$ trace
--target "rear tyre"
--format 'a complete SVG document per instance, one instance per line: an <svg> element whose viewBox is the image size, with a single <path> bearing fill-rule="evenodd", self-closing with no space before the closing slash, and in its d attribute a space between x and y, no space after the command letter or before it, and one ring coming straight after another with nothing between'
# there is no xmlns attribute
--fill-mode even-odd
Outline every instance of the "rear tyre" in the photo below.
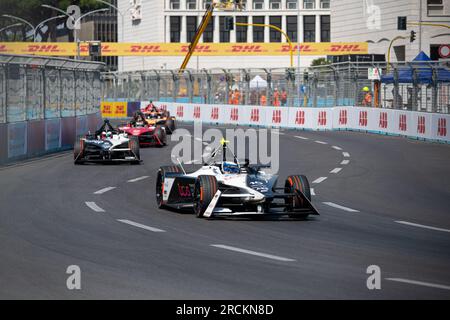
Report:
<svg viewBox="0 0 450 320"><path fill-rule="evenodd" d="M218 184L215 176L205 175L199 175L195 183L193 207L195 213L198 218L202 218L208 206L209 205L218 189Z"/></svg>
<svg viewBox="0 0 450 320"><path fill-rule="evenodd" d="M81 164L83 163L84 149L84 140L80 139L76 141L75 140L74 149L74 164Z"/></svg>
<svg viewBox="0 0 450 320"><path fill-rule="evenodd" d="M175 120L173 118L169 118L166 120L166 124L167 132L168 134L172 134L175 130L176 126L175 125Z"/></svg>
<svg viewBox="0 0 450 320"><path fill-rule="evenodd" d="M164 184L165 174L168 173L181 173L182 169L178 166L163 166L158 170L156 182L156 199L158 207L159 208L164 208L163 196L164 192Z"/></svg>
<svg viewBox="0 0 450 320"><path fill-rule="evenodd" d="M156 126L154 134L155 138L158 142L159 140L159 145L157 145L161 147L167 145L167 135L165 130L160 126Z"/></svg>
<svg viewBox="0 0 450 320"><path fill-rule="evenodd" d="M296 189L301 191L306 197L311 202L311 194L309 182L306 176L302 175L292 175L287 178L285 184L285 193L295 193ZM306 204L300 196L294 196L293 199L286 199L286 202L288 211L293 211L291 210L306 208ZM293 214L289 217L301 217L306 218L309 214Z"/></svg>
<svg viewBox="0 0 450 320"><path fill-rule="evenodd" d="M140 161L140 150L139 141L137 137L132 136L132 137L129 138L129 147L133 155L136 156L136 160L139 161Z"/></svg>

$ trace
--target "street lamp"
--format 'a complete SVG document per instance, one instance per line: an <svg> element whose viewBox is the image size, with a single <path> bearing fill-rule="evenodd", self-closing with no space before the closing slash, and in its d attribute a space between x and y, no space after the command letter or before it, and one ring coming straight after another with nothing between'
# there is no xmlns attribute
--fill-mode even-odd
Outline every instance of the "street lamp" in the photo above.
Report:
<svg viewBox="0 0 450 320"><path fill-rule="evenodd" d="M30 22L19 17L7 14L3 14L2 17L4 17L17 20L22 22L28 25L33 31L33 42L34 40L34 27Z"/></svg>
<svg viewBox="0 0 450 320"><path fill-rule="evenodd" d="M17 23L7 26L4 27L0 29L0 34L4 31L8 29L13 28L19 26L23 25L21 24L23 23Z"/></svg>
<svg viewBox="0 0 450 320"><path fill-rule="evenodd" d="M99 9L88 12L82 15L77 19L75 20L74 24L75 26L85 17L92 14L97 13L108 11L110 9L102 8L104 9ZM77 58L79 57L80 53L80 46L77 31L76 27L74 30L74 39L77 44Z"/></svg>
<svg viewBox="0 0 450 320"><path fill-rule="evenodd" d="M125 11L125 12L120 11L117 6L113 5L110 3L103 0L94 0L96 1L106 5L116 10L119 15L120 13L121 19L121 41L124 41L124 14L130 10L133 6L134 5L129 6ZM122 70L123 72L124 65L123 56L121 59ZM119 42L118 40L117 42Z"/></svg>
<svg viewBox="0 0 450 320"><path fill-rule="evenodd" d="M74 17L71 15L70 15L65 11L56 7L50 5L44 4L42 4L41 7L42 7L54 10L59 12L63 14L69 18L74 21Z"/></svg>
<svg viewBox="0 0 450 320"><path fill-rule="evenodd" d="M33 37L35 43L36 41L36 31L43 25L47 22L52 20L59 19L64 17L64 15L57 15L59 16L52 17L45 20L41 22L34 28L33 33Z"/></svg>

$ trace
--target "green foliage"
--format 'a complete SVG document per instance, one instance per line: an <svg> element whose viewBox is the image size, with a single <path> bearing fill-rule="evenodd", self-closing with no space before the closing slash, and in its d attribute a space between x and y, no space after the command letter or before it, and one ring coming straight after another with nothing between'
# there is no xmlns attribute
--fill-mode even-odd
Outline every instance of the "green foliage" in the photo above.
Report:
<svg viewBox="0 0 450 320"><path fill-rule="evenodd" d="M330 64L330 62L325 58L316 58L318 59L314 59L311 63L311 65L312 67L317 66L325 66Z"/></svg>
<svg viewBox="0 0 450 320"><path fill-rule="evenodd" d="M1 17L1 14L7 14L16 16L24 19L35 26L44 20L53 16L60 15L57 11L42 7L41 5L44 4L50 5L61 9L65 11L69 5L79 5L82 13L108 6L94 0L0 0L0 28L19 22L17 20ZM9 34L8 40L13 40L22 41L26 32L28 32L30 28L26 26L13 29L21 34L18 36ZM49 25L52 34L54 34L55 26L56 21L51 21ZM7 36L4 32L2 36Z"/></svg>
<svg viewBox="0 0 450 320"><path fill-rule="evenodd" d="M64 10L70 5L79 5L82 13L107 6L94 0L0 0L0 12L3 14L8 14L20 17L36 25L40 22L54 15L58 14L56 11L41 7L42 4L46 4L57 7ZM9 19L0 16L0 27L6 26L13 22Z"/></svg>

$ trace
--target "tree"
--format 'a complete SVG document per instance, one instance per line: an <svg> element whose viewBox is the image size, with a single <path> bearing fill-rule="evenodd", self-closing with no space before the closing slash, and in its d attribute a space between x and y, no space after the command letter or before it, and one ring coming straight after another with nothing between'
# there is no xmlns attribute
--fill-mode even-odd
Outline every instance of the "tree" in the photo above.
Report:
<svg viewBox="0 0 450 320"><path fill-rule="evenodd" d="M316 58L318 59L314 59L311 63L311 65L312 67L317 66L325 66L330 64L330 62L325 58Z"/></svg>
<svg viewBox="0 0 450 320"><path fill-rule="evenodd" d="M42 21L48 18L60 15L57 11L44 8L40 5L47 4L59 8L65 11L69 5L76 5L80 6L81 12L85 12L108 6L94 0L0 0L0 13L14 15L27 20L35 26ZM42 37L42 41L46 41L50 37L54 42L56 39L56 26L64 22L66 19L57 19L49 22L48 27L45 31L39 30L40 34ZM0 16L0 28L10 25L18 22L14 20L6 18ZM21 40L25 42L26 35L30 28L27 26L23 26L19 29L14 30L20 30L21 36ZM14 33L14 39L16 39L16 35ZM72 35L70 31L68 35Z"/></svg>

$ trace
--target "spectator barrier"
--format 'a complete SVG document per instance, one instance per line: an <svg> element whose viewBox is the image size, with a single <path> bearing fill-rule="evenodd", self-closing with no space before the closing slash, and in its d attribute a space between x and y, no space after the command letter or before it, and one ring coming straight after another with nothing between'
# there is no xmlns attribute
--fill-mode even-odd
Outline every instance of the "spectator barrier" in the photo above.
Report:
<svg viewBox="0 0 450 320"><path fill-rule="evenodd" d="M450 122L450 114L430 113L378 108L356 107L308 108L291 108L248 106L171 103L153 102L157 106L166 109L180 121L191 122L200 121L211 124L229 124L251 126L289 128L303 130L349 130L391 135L402 136L417 139L450 143L450 135L447 129ZM136 110L134 101L133 108L129 108L128 117L133 116L131 110ZM149 101L142 101L140 105L141 109L148 105Z"/></svg>

